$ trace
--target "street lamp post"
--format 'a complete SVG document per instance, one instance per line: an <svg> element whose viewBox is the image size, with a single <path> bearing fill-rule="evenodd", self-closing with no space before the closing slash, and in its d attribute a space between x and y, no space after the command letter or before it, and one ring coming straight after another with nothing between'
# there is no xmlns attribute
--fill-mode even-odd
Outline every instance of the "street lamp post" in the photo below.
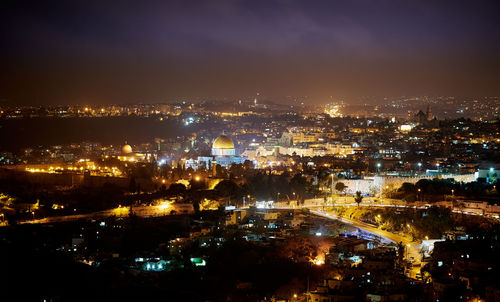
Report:
<svg viewBox="0 0 500 302"><path fill-rule="evenodd" d="M413 239L412 233L411 230L412 232L411 225L410 224L405 225L408 227L408 233L411 237L412 241Z"/></svg>
<svg viewBox="0 0 500 302"><path fill-rule="evenodd" d="M334 184L334 174L331 174L331 179L332 177L331 184L331 203L333 204Z"/></svg>

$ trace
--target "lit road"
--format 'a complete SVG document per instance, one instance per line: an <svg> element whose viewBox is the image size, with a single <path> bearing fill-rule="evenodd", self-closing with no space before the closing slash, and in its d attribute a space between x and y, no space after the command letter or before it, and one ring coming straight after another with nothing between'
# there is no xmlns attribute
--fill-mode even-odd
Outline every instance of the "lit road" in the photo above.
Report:
<svg viewBox="0 0 500 302"><path fill-rule="evenodd" d="M413 257L418 263L421 256L419 252L421 242L413 242L409 237L379 229L377 226L361 221L343 217L339 217L336 215L322 211L318 208L340 206L338 205L347 206L359 206L356 204L337 204L331 205L317 204L315 205L306 205L294 207L275 207L275 209L290 209L305 208L309 209L311 213L330 219L341 221L359 228L371 233L382 237L390 241L397 243L402 242L408 249L408 253L407 257ZM377 205L381 207L415 208L411 206ZM373 204L363 203L360 206L373 206Z"/></svg>
<svg viewBox="0 0 500 302"><path fill-rule="evenodd" d="M312 214L329 219L340 221L384 238L389 241L396 243L402 242L405 247L405 259L413 258L417 267L413 267L409 272L409 277L415 278L417 273L421 271L419 266L421 258L420 250L421 242L414 242L409 238L403 235L390 232L379 229L376 225L371 224L357 220L338 216L331 213L325 212L319 209L326 206L322 204L318 204L316 205L307 205L295 207L285 207L287 206L276 207L273 209L292 209L305 208L309 209ZM325 207L331 207L335 205L328 205ZM395 207L392 205L387 205L389 207ZM358 204L350 204L353 206ZM404 205L399 207L405 207ZM268 209L272 211L272 208ZM385 207L385 205L381 205Z"/></svg>
<svg viewBox="0 0 500 302"><path fill-rule="evenodd" d="M113 209L90 213L84 214L79 214L63 216L54 216L41 219L28 220L20 222L22 224L41 224L48 223L65 222L72 221L80 219L89 219L104 218L113 216L118 217L124 217L129 216L130 207L119 207ZM148 206L136 206L132 207L133 213L140 217L157 217L161 216L170 215L172 211L179 213L183 211L178 207L180 206L167 202L158 205Z"/></svg>
<svg viewBox="0 0 500 302"><path fill-rule="evenodd" d="M390 208L403 209L423 210L427 209L432 205L407 205L400 201L396 204L381 203L379 202L376 203L372 202L363 202L358 205L357 203L330 203L318 202L319 199L313 199L309 200L306 200L304 205L297 206L291 207L288 205L284 205L284 203L277 203L277 206L274 206L275 209L287 209L294 208L298 209L303 208L308 208L339 207L339 206L348 207ZM481 216L492 219L500 220L499 215L494 213L481 213L473 212L461 209L454 208L450 210L456 214L468 215L473 216ZM308 201L312 201L312 203L308 203Z"/></svg>
<svg viewBox="0 0 500 302"><path fill-rule="evenodd" d="M413 242L407 237L379 229L377 226L360 221L347 218L339 217L336 215L331 214L316 210L309 211L314 214L325 218L337 220L352 225L356 227L385 238L393 242L397 243L401 242L405 245L406 251L405 259L406 258L414 257L412 258L415 259L415 263L419 264L421 259L420 248L421 242ZM418 268L413 268L410 273L410 277L415 277L416 273L421 270Z"/></svg>
<svg viewBox="0 0 500 302"><path fill-rule="evenodd" d="M338 220L348 224L352 225L369 232L382 237L386 238L392 242L397 243L402 242L406 244L409 239L403 236L386 231L378 229L376 226L360 221L347 218L342 218L338 216L333 214L329 214L325 212L316 210L311 210L310 212L317 215L330 219Z"/></svg>

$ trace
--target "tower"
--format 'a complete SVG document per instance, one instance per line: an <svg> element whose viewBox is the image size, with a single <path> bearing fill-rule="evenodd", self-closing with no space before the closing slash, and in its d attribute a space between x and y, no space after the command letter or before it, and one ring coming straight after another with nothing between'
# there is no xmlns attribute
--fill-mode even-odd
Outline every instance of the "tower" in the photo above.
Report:
<svg viewBox="0 0 500 302"><path fill-rule="evenodd" d="M428 103L426 113L426 118L427 120L431 120L432 119L432 115L430 107L430 103L429 105Z"/></svg>
<svg viewBox="0 0 500 302"><path fill-rule="evenodd" d="M217 163L215 159L215 157L212 162L212 177L216 178L215 177L217 176L217 172L216 167Z"/></svg>

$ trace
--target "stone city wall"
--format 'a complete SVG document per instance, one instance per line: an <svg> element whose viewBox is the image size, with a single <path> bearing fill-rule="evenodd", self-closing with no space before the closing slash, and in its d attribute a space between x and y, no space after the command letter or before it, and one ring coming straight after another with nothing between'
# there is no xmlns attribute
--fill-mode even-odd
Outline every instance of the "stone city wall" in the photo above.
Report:
<svg viewBox="0 0 500 302"><path fill-rule="evenodd" d="M386 176L376 176L372 178L362 179L344 179L339 181L346 185L345 193L350 194L355 194L355 192L360 191L364 194L379 195L386 191L391 191L396 190L401 187L403 183L410 183L414 184L423 179L431 180L436 178L447 179L451 178L458 182L472 182L476 179L474 174L465 174L463 175L440 175L438 176L434 175L414 177Z"/></svg>

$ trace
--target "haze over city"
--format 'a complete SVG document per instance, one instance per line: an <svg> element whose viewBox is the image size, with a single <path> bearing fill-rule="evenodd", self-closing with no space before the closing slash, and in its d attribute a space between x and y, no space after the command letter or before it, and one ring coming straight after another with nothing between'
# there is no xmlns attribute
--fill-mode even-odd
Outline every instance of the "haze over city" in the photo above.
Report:
<svg viewBox="0 0 500 302"><path fill-rule="evenodd" d="M286 102L286 96L306 97L310 104L324 104L335 98L354 102L361 97L374 97L372 103L383 97L408 96L494 96L500 94L500 37L498 33L500 4L495 0L465 1L272 1L69 1L4 1L1 8L0 29L2 37L0 81L0 98L3 102L18 104L87 104L110 103L192 101L251 97L258 92L263 96Z"/></svg>
<svg viewBox="0 0 500 302"><path fill-rule="evenodd" d="M67 301L284 302L500 301L500 2L492 0L462 1L319 0L149 1L4 1L0 5L0 246L1 301L63 302Z"/></svg>

